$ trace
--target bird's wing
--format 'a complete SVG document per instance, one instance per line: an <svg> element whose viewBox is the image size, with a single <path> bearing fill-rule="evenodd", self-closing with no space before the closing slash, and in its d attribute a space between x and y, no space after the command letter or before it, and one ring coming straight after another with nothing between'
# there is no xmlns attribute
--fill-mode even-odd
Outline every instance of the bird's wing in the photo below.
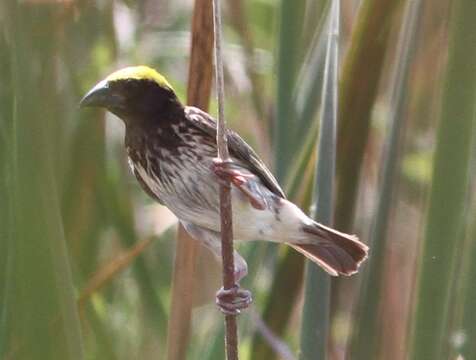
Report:
<svg viewBox="0 0 476 360"><path fill-rule="evenodd" d="M230 154L237 159L254 174L260 178L264 185L276 195L285 199L285 195L279 184L273 175L268 169L255 152L238 134L227 128L227 137ZM185 109L185 114L194 126L208 134L214 138L216 138L216 123L215 119L205 112L195 107L187 106Z"/></svg>

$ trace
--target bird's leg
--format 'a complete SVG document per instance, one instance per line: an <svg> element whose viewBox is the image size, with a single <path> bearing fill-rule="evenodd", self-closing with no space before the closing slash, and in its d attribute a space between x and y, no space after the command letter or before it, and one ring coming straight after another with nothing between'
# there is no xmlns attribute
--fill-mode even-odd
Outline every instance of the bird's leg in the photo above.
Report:
<svg viewBox="0 0 476 360"><path fill-rule="evenodd" d="M235 252L235 259L238 260L235 265L235 270L234 274L235 278L235 284L232 288L228 289L221 288L216 294L216 303L222 313L229 315L236 315L240 314L241 310L245 309L252 303L252 296L250 291L243 289L239 286L239 282L247 273L247 268L246 264L241 256ZM238 259L236 255L238 255Z"/></svg>
<svg viewBox="0 0 476 360"><path fill-rule="evenodd" d="M241 289L239 286L239 281L247 275L247 263L235 249L234 254L234 275L235 285L230 289L225 289L222 287L216 294L216 303L222 312L226 314L239 314L241 310L247 308L252 301L251 294L248 290ZM182 222L183 225L187 232L194 238L199 241L214 254L218 261L222 260L221 248L220 233L209 229L204 228L188 222Z"/></svg>
<svg viewBox="0 0 476 360"><path fill-rule="evenodd" d="M212 170L219 179L225 180L230 182L242 192L248 199L253 207L259 210L263 210L267 207L264 199L260 195L253 192L253 187L248 180L249 179L255 176L252 174L247 174L241 171L239 166L235 164L230 160L223 160L216 158L213 162Z"/></svg>

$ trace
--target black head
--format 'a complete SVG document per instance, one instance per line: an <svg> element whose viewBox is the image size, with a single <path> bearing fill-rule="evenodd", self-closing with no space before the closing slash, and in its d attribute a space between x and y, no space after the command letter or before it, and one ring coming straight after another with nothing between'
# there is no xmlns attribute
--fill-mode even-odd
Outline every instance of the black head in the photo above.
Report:
<svg viewBox="0 0 476 360"><path fill-rule="evenodd" d="M136 66L134 67L128 67L113 73L93 87L84 97L80 103L80 107L102 107L113 113L129 124L147 121L158 121L162 118L171 116L176 111L180 110L182 107L172 87L165 77L149 67L143 66Z"/></svg>

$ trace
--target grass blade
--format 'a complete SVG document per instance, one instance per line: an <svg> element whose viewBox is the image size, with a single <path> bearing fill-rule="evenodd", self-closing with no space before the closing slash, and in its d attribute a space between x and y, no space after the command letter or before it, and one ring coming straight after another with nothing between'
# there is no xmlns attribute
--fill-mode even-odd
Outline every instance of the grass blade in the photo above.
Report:
<svg viewBox="0 0 476 360"><path fill-rule="evenodd" d="M318 146L318 157L315 182L314 202L317 206L314 217L324 224L332 225L333 199L333 186L335 170L336 147L338 64L338 46L340 7L340 0L332 0L329 16L329 28L323 84L321 118ZM329 327L330 295L330 276L315 265L306 260L306 278L305 297L303 310L301 334L301 353L300 358L304 360L323 359L327 358L327 342Z"/></svg>
<svg viewBox="0 0 476 360"><path fill-rule="evenodd" d="M291 162L295 142L295 112L292 94L296 83L298 64L300 60L301 50L300 42L302 29L302 21L305 5L305 0L300 0L292 1L282 0L281 4L278 64L278 79L277 90L275 131L274 138L276 176L280 180L284 178L288 167Z"/></svg>
<svg viewBox="0 0 476 360"><path fill-rule="evenodd" d="M376 97L386 51L389 45L388 41L392 22L397 9L403 0L365 0L360 6L356 27L353 32L350 47L343 63L339 96L340 103L339 110L339 118L337 160L337 184L335 216L336 227L342 231L350 231L353 217L358 186L358 180L361 166L363 161L364 151L368 136L371 117L371 111Z"/></svg>
<svg viewBox="0 0 476 360"><path fill-rule="evenodd" d="M330 1L323 1L321 5L322 9L322 13L312 41L310 50L300 72L299 77L296 97L295 101L296 105L296 112L298 124L297 127L297 138L300 139L307 134L315 118L322 96L322 85L327 46L327 35L329 24L329 13Z"/></svg>
<svg viewBox="0 0 476 360"><path fill-rule="evenodd" d="M476 313L474 309L476 305L476 288L474 285L474 280L476 277L476 262L474 261L476 254L476 206L473 206L472 216L473 222L472 222L469 234L469 257L468 255L469 268L465 280L465 290L463 294L463 299L464 303L463 308L463 318L462 325L463 333L466 339L466 341L462 350L462 354L465 359L472 359L476 358L476 343L471 339L474 339L476 335ZM476 141L475 137L473 141Z"/></svg>
<svg viewBox="0 0 476 360"><path fill-rule="evenodd" d="M455 258L455 251L462 242L462 218L468 187L473 120L475 112L476 80L476 34L474 19L476 11L476 3L471 0L453 1L451 16L449 56L442 102L442 113L438 130L430 196L430 200L421 259L420 272L417 287L416 306L410 359L446 359L444 348L448 317L448 307L454 264L459 260Z"/></svg>
<svg viewBox="0 0 476 360"><path fill-rule="evenodd" d="M274 279L269 291L264 308L263 319L265 323L273 332L276 336L283 337L291 317L293 308L297 301L302 284L304 265L303 257L295 251L287 247L281 247L279 258L274 275ZM310 196L302 196L312 192L311 188L312 186L311 181L306 182L306 171L313 171L314 161L313 162L314 145L316 140L317 124L314 123L310 131L296 163L289 171L287 178L288 179L286 188L288 197L303 208L309 207ZM277 355L258 333L253 339L251 355L253 359L274 359ZM281 295L286 293L286 297Z"/></svg>
<svg viewBox="0 0 476 360"><path fill-rule="evenodd" d="M74 290L60 211L56 156L59 151L54 132L61 120L58 110L59 93L55 87L56 66L51 60L57 39L55 19L59 9L10 1L7 11L10 20L7 29L11 41L13 90L15 95L13 117L14 126L11 135L13 142L9 152L13 180L11 186L13 217L8 253L8 267L6 283L6 295L1 323L6 329L7 338L0 352L0 357L19 359L81 359L83 351L79 320L74 298ZM36 27L33 18L42 20L43 27ZM44 95L39 100L37 90L42 89Z"/></svg>
<svg viewBox="0 0 476 360"><path fill-rule="evenodd" d="M314 43L309 52L308 58L299 75L297 73L297 64L301 59L302 45L302 17L306 7L304 2L294 3L282 1L280 12L281 17L280 26L278 69L278 87L274 141L276 175L280 180L290 184L288 194L290 198L296 200L300 188L305 190L306 186L302 186L302 178L309 165L309 158L313 148L314 139L313 122L320 93L319 87L315 87L313 82L322 77L322 60L318 57L324 54L318 44L326 44L320 40L319 34L322 24L315 29ZM273 283L270 290L263 315L263 320L277 336L282 336L290 318L292 309L298 297L303 275L304 263L302 256L291 249L283 248L277 265ZM273 359L276 355L258 334L253 340L251 353L254 359ZM306 81L306 85L302 86L301 82L308 77L306 73L311 68L313 72L310 81ZM325 6L320 4L317 9L322 10ZM294 156L300 159L296 162L292 160ZM285 298L279 295L284 293L288 294ZM318 16L326 18L319 11ZM290 168L293 163L299 165Z"/></svg>
<svg viewBox="0 0 476 360"><path fill-rule="evenodd" d="M406 106L407 99L406 95L408 90L409 66L413 59L416 48L416 35L421 13L421 1L417 0L408 2L402 25L398 48L396 53L399 57L392 81L393 87L392 109L389 121L391 128L382 160L382 175L375 221L371 234L371 241L372 255L369 259L369 263L365 268L365 278L359 301L356 325L354 331L351 352L352 358L359 359L370 359L378 357L377 347L379 343L378 310L381 297L383 271L385 258L385 247L396 182L399 168L399 150L401 146L403 132L405 125L405 117L404 110Z"/></svg>

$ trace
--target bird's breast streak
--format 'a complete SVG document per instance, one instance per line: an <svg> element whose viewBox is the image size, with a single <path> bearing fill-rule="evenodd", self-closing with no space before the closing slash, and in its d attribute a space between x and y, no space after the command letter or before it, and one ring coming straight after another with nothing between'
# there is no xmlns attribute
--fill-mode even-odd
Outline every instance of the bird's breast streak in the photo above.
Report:
<svg viewBox="0 0 476 360"><path fill-rule="evenodd" d="M140 178L145 185L181 220L188 221L208 228L217 230L218 217L214 214L218 212L218 188L215 182L211 180L212 175L205 163L182 154L180 158L175 158L174 161L160 161L156 166L152 166L150 162L145 163L146 167L142 163L132 161L136 176Z"/></svg>
<svg viewBox="0 0 476 360"><path fill-rule="evenodd" d="M130 164L142 185L147 187L151 192L181 220L192 223L218 232L220 228L219 205L219 186L218 180L212 170L212 160L215 155L214 150L209 144L198 141L175 149L168 149L157 146L149 146L139 154L128 151L130 156ZM303 222L307 217L302 211L293 204L275 195L258 180L254 180L269 204L266 209L262 210L254 208L240 190L232 186L232 200L234 236L238 240L251 240L262 239L270 241L283 242L296 237Z"/></svg>

